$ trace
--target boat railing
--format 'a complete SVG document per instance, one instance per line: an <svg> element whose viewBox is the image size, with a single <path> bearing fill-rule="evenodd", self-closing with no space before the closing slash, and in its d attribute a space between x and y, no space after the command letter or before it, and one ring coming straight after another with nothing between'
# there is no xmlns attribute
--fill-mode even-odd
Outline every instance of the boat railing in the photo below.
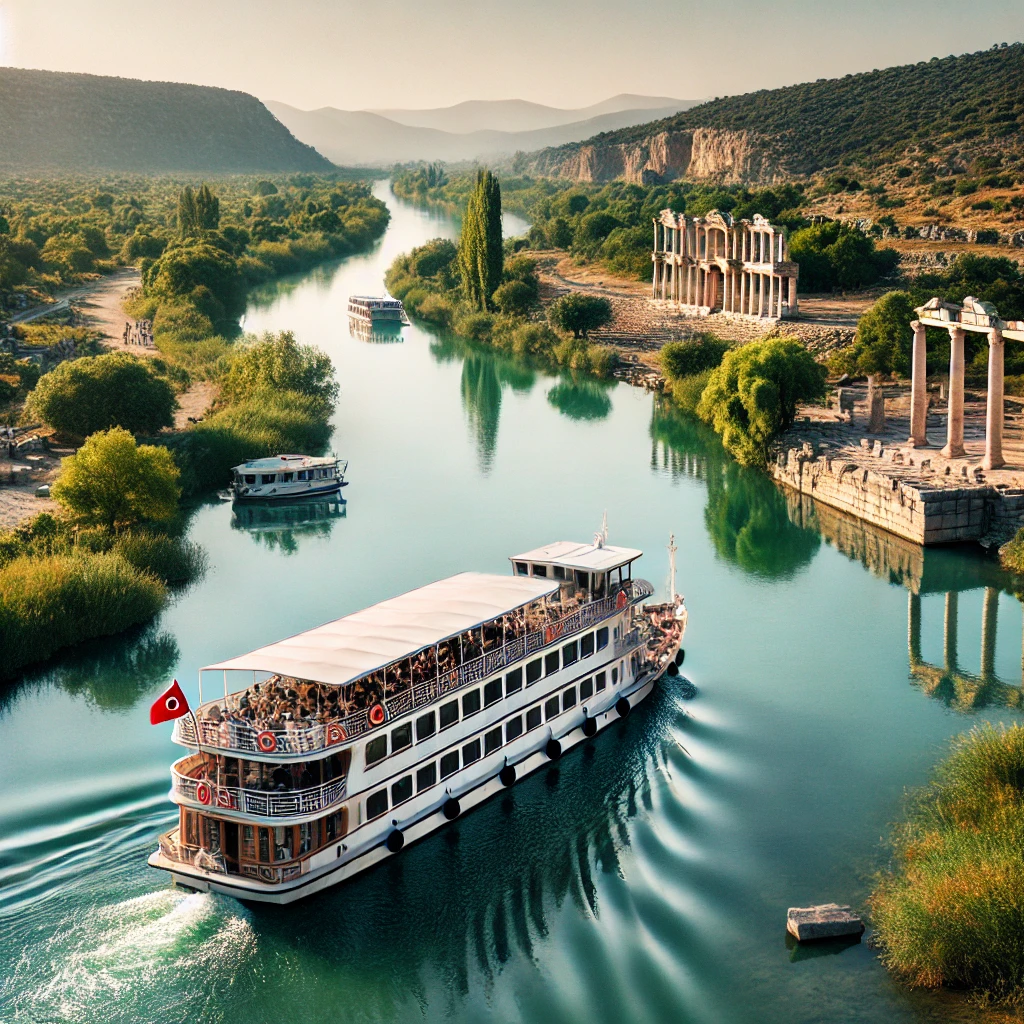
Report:
<svg viewBox="0 0 1024 1024"><path fill-rule="evenodd" d="M327 810L345 798L347 794L347 779L341 778L313 787L287 791L268 791L252 790L241 787L218 785L215 780L193 777L173 766L172 771L172 792L198 808L208 807L212 810L234 811L249 816L267 818L300 816Z"/></svg>
<svg viewBox="0 0 1024 1024"><path fill-rule="evenodd" d="M608 596L583 605L561 618L513 639L501 647L483 654L457 668L442 672L435 677L384 697L385 723L411 710L430 703L446 693L481 681L558 640L588 629L626 607L647 599L655 592L649 581L637 578L616 587ZM369 708L364 708L329 723L301 727L293 722L267 729L260 729L245 721L226 719L217 722L200 719L197 726L191 715L176 720L174 740L186 746L202 746L266 756L271 753L288 756L318 752L376 728L369 720ZM240 694L213 703L237 708ZM616 645L616 657L623 642L620 638Z"/></svg>

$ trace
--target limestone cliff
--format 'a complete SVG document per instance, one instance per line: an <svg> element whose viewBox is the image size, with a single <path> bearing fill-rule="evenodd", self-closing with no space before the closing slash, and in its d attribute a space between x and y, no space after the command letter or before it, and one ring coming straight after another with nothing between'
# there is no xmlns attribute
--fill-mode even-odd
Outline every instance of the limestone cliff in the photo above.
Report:
<svg viewBox="0 0 1024 1024"><path fill-rule="evenodd" d="M664 130L628 143L601 142L600 138L577 146L546 150L531 156L522 170L530 174L571 178L578 181L603 182L620 179L638 183L652 183L684 177L735 183L769 183L787 176L797 169L787 167L782 157L783 149L772 139L752 132L707 128Z"/></svg>

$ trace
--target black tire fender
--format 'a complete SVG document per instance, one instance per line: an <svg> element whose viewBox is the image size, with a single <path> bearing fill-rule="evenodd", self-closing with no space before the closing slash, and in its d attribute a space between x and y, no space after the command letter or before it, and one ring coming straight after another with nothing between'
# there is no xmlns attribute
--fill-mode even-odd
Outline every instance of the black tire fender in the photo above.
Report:
<svg viewBox="0 0 1024 1024"><path fill-rule="evenodd" d="M582 728L584 735L588 737L593 737L597 732L597 722L595 718L591 717L587 717L584 722Z"/></svg>
<svg viewBox="0 0 1024 1024"><path fill-rule="evenodd" d="M619 716L624 719L630 714L631 708L629 701L626 697L620 697L615 706L615 709Z"/></svg>
<svg viewBox="0 0 1024 1024"><path fill-rule="evenodd" d="M512 765L506 765L501 770L499 774L499 778L502 784L506 787L511 787L516 782L517 776L515 767Z"/></svg>
<svg viewBox="0 0 1024 1024"><path fill-rule="evenodd" d="M454 820L461 814L461 807L458 799L450 797L443 806L442 810L445 818L450 821Z"/></svg>
<svg viewBox="0 0 1024 1024"><path fill-rule="evenodd" d="M388 835L386 842L387 849L392 853L397 853L404 847L405 839L403 832L396 828Z"/></svg>
<svg viewBox="0 0 1024 1024"><path fill-rule="evenodd" d="M545 749L545 753L550 760L556 760L560 758L562 753L562 748L560 742L553 738L548 740Z"/></svg>

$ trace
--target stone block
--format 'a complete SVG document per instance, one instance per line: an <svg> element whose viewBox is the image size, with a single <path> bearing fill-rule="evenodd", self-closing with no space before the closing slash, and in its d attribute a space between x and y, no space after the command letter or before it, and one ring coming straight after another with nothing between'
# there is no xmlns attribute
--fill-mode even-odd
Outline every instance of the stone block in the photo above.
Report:
<svg viewBox="0 0 1024 1024"><path fill-rule="evenodd" d="M865 929L862 920L847 906L831 903L805 908L789 908L787 915L787 931L800 942L815 941L840 937L862 935Z"/></svg>

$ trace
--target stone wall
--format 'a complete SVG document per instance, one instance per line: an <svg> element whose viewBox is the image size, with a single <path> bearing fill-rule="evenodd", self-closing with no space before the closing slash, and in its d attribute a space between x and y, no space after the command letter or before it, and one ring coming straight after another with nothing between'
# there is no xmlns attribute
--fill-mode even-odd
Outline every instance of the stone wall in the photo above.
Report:
<svg viewBox="0 0 1024 1024"><path fill-rule="evenodd" d="M972 541L993 547L1009 540L1024 522L1024 491L980 485L943 486L941 477L934 482L904 480L840 458L814 454L806 444L803 450L791 449L778 455L771 472L776 481L798 492L918 544L930 545Z"/></svg>

